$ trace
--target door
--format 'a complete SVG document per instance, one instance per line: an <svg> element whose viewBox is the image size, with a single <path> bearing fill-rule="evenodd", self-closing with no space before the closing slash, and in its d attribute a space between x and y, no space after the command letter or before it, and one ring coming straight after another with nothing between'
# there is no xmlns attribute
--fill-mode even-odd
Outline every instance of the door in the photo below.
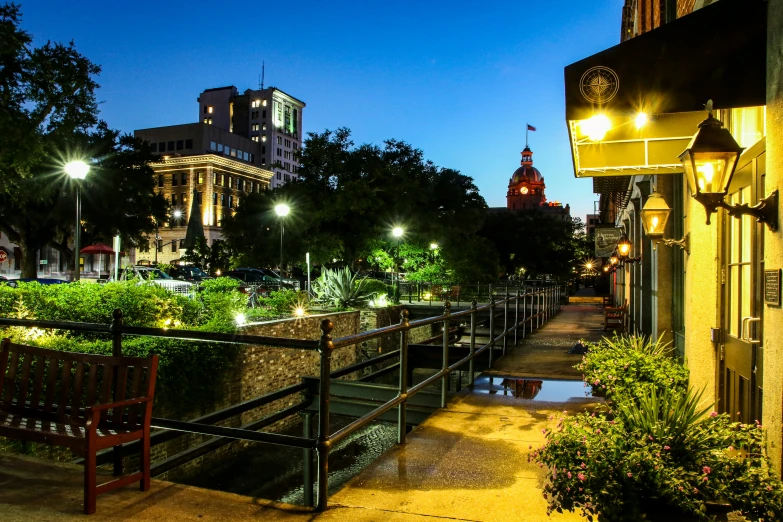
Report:
<svg viewBox="0 0 783 522"><path fill-rule="evenodd" d="M761 418L761 400L763 389L761 364L763 360L762 336L763 322L763 226L756 223L754 218L745 215L739 219L725 215L722 276L724 291L723 328L724 338L718 370L719 396L718 411L728 413L734 421L749 423ZM759 165L764 165L757 157L745 162L741 160L726 199L729 204L755 204L758 193L763 193L763 177L759 172Z"/></svg>

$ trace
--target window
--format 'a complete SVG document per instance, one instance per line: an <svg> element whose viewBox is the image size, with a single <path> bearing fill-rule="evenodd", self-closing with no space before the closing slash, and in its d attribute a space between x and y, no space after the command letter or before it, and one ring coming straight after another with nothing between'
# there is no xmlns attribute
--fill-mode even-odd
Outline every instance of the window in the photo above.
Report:
<svg viewBox="0 0 783 522"><path fill-rule="evenodd" d="M200 171L200 172L197 173L197 183L199 184L203 184L204 182L204 173Z"/></svg>
<svg viewBox="0 0 783 522"><path fill-rule="evenodd" d="M174 151L175 149L175 142L173 141L169 141L167 146L167 150L170 151Z"/></svg>
<svg viewBox="0 0 783 522"><path fill-rule="evenodd" d="M225 206L226 204L226 194L222 193L220 196L220 204L221 206Z"/></svg>
<svg viewBox="0 0 783 522"><path fill-rule="evenodd" d="M177 240L173 240L171 244L171 252L177 252Z"/></svg>
<svg viewBox="0 0 783 522"><path fill-rule="evenodd" d="M259 124L257 123L255 123L251 125L251 130L254 131L258 131L259 129Z"/></svg>
<svg viewBox="0 0 783 522"><path fill-rule="evenodd" d="M262 126L262 130L267 130L267 126L266 123L263 123Z"/></svg>
<svg viewBox="0 0 783 522"><path fill-rule="evenodd" d="M221 154L224 150L224 145L222 144L218 144L217 147L217 152L221 152Z"/></svg>
<svg viewBox="0 0 783 522"><path fill-rule="evenodd" d="M206 114L208 113L208 106L204 106L203 109L203 113Z"/></svg>
<svg viewBox="0 0 783 522"><path fill-rule="evenodd" d="M265 145L262 145L261 150L262 154L265 154L266 152L266 150Z"/></svg>
<svg viewBox="0 0 783 522"><path fill-rule="evenodd" d="M233 208L233 199L234 199L232 195L229 195L228 198L228 206L229 208Z"/></svg>
<svg viewBox="0 0 783 522"><path fill-rule="evenodd" d="M187 194L184 192L180 194L180 201L182 206L185 207L187 203Z"/></svg>
<svg viewBox="0 0 783 522"><path fill-rule="evenodd" d="M232 157L236 157L237 155L237 149L232 149L234 148L230 149L230 154Z"/></svg>
<svg viewBox="0 0 783 522"><path fill-rule="evenodd" d="M259 136L257 135L255 135L251 137L252 141L257 142L259 141Z"/></svg>
<svg viewBox="0 0 783 522"><path fill-rule="evenodd" d="M182 172L181 175L181 184L184 186L188 185L189 181L189 177L187 172Z"/></svg>
<svg viewBox="0 0 783 522"><path fill-rule="evenodd" d="M254 192L254 183L253 181L249 181L249 188L248 192Z"/></svg>
<svg viewBox="0 0 783 522"><path fill-rule="evenodd" d="M212 118L210 117L208 118L204 118L203 123L206 124L212 124Z"/></svg>
<svg viewBox="0 0 783 522"><path fill-rule="evenodd" d="M250 160L250 156L248 152L244 152L243 154L243 158L245 161L249 161Z"/></svg>
<svg viewBox="0 0 783 522"><path fill-rule="evenodd" d="M285 139L284 142L285 147L291 148L291 141L289 139Z"/></svg>
<svg viewBox="0 0 783 522"><path fill-rule="evenodd" d="M232 180L231 176L227 176L227 186L230 188L232 188Z"/></svg>
<svg viewBox="0 0 783 522"><path fill-rule="evenodd" d="M173 173L172 176L172 186L177 186L178 184L178 179L177 173Z"/></svg>
<svg viewBox="0 0 783 522"><path fill-rule="evenodd" d="M262 142L265 142L267 138L266 134L265 136L264 134L262 137Z"/></svg>
<svg viewBox="0 0 783 522"><path fill-rule="evenodd" d="M262 158L261 161L261 165L266 165L266 161L265 158Z"/></svg>
<svg viewBox="0 0 783 522"><path fill-rule="evenodd" d="M202 203L202 192L196 192L196 200L199 204L200 206Z"/></svg>
<svg viewBox="0 0 783 522"><path fill-rule="evenodd" d="M150 152L157 152L157 143L150 143Z"/></svg>
<svg viewBox="0 0 783 522"><path fill-rule="evenodd" d="M253 100L251 103L251 107L254 108L256 108L260 106L260 100Z"/></svg>
<svg viewBox="0 0 783 522"><path fill-rule="evenodd" d="M213 106L207 106L207 112L208 114L212 114L213 112Z"/></svg>
<svg viewBox="0 0 783 522"><path fill-rule="evenodd" d="M221 174L220 177L220 184L221 186L225 186L226 178L225 174Z"/></svg>
<svg viewBox="0 0 783 522"><path fill-rule="evenodd" d="M282 144L282 138L283 137L279 136L277 138L277 144Z"/></svg>
<svg viewBox="0 0 783 522"><path fill-rule="evenodd" d="M163 175L159 175L158 178L158 187L161 188L164 186L164 177Z"/></svg>
<svg viewBox="0 0 783 522"><path fill-rule="evenodd" d="M185 142L185 149L192 149L193 147L193 140L191 139L186 139Z"/></svg>
<svg viewBox="0 0 783 522"><path fill-rule="evenodd" d="M263 110L262 113L262 118L265 119L267 118L267 114L266 110ZM264 101L264 106L266 106L266 101Z"/></svg>
<svg viewBox="0 0 783 522"><path fill-rule="evenodd" d="M282 156L282 150L281 148L277 148L277 155L278 157Z"/></svg>
<svg viewBox="0 0 783 522"><path fill-rule="evenodd" d="M158 151L162 153L163 151L164 153L166 149L165 145L165 142L159 142L158 145Z"/></svg>
<svg viewBox="0 0 783 522"><path fill-rule="evenodd" d="M217 150L217 146L216 142L212 141L210 143L210 150L215 151Z"/></svg>
<svg viewBox="0 0 783 522"><path fill-rule="evenodd" d="M176 145L176 150L183 150L184 146L184 144L183 140L177 140Z"/></svg>
<svg viewBox="0 0 783 522"><path fill-rule="evenodd" d="M217 205L217 200L218 194L215 192L213 192L213 205Z"/></svg>
<svg viewBox="0 0 783 522"><path fill-rule="evenodd" d="M282 176L281 172L277 172L276 177L279 181L282 177Z"/></svg>
<svg viewBox="0 0 783 522"><path fill-rule="evenodd" d="M255 155L253 154L249 154L249 161L252 163L256 162L255 161Z"/></svg>

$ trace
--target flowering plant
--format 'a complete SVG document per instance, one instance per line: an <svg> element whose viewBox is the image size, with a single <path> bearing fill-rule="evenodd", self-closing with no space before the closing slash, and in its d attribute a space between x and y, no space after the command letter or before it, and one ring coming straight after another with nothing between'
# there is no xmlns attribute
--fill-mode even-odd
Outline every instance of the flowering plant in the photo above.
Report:
<svg viewBox="0 0 783 522"><path fill-rule="evenodd" d="M653 389L666 389L683 391L687 388L688 370L671 357L672 348L669 343L664 343L660 337L656 340L643 336L616 336L612 338L604 338L601 342L589 345L589 351L575 368L581 371L586 385L592 386L594 392L598 392L612 401L621 400L620 396L631 398L647 394Z"/></svg>
<svg viewBox="0 0 783 522"><path fill-rule="evenodd" d="M689 390L682 393L652 390L648 395L617 404L614 412L604 411L562 417L556 429L548 432L546 444L528 457L551 470L544 487L544 494L549 504L549 512L581 509L588 520L613 521L637 520L644 519L651 507L667 506L702 519L709 519L706 503L714 501L726 502L751 520L781 520L783 516L783 485L763 453L763 433L760 425L747 425L731 422L729 417L698 407L703 395Z"/></svg>

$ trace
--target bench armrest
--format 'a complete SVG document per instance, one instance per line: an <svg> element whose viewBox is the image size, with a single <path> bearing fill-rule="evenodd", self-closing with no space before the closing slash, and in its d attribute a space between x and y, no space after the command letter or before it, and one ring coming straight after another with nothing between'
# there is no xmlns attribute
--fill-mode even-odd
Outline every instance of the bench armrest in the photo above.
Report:
<svg viewBox="0 0 783 522"><path fill-rule="evenodd" d="M102 411L115 408L119 408L141 404L151 401L153 397L142 397L140 398L129 399L112 403L105 403L99 404L92 406L88 406L86 410L88 417L91 412L95 412Z"/></svg>

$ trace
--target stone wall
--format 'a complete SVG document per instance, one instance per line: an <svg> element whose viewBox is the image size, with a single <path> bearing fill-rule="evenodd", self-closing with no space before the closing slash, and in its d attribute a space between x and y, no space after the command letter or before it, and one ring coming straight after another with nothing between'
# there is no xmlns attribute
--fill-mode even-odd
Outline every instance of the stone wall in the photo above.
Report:
<svg viewBox="0 0 783 522"><path fill-rule="evenodd" d="M406 308L406 305L398 305L382 308L374 308L366 309L361 311L361 331L369 331L375 329L393 325L400 323L402 310ZM398 349L400 340L399 334L398 333L365 342L362 347L371 353L377 353L381 354ZM415 328L409 331L409 343L419 343L440 333L439 325L427 326Z"/></svg>

